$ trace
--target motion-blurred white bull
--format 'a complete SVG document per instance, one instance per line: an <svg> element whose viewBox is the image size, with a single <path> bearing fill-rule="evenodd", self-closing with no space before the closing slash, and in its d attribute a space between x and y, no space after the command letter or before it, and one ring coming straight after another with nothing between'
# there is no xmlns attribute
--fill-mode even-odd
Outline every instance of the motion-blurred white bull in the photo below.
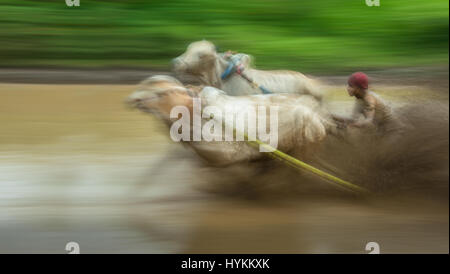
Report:
<svg viewBox="0 0 450 274"><path fill-rule="evenodd" d="M321 101L322 95L319 89L318 83L299 72L284 70L271 71L257 70L250 67L251 59L249 55L240 53L232 55L218 53L215 46L211 42L205 41L192 42L183 54L173 60L173 68L175 73L180 76L186 75L194 77L204 85L215 87L224 91L230 95L243 95L267 93L293 93L310 95ZM236 70L242 74L235 73ZM255 83L251 85L251 81Z"/></svg>
<svg viewBox="0 0 450 274"><path fill-rule="evenodd" d="M327 134L327 129L331 126L326 113L322 113L319 102L309 95L287 94L256 95L244 96L229 96L222 91L213 87L206 87L202 89L188 88L183 85L177 80L169 76L153 76L143 82L137 91L128 97L127 101L131 106L156 115L170 127L176 122L180 120L179 116L171 117L171 112L174 107L183 106L189 111L190 116L185 122L191 128L196 115L193 109L194 98L201 98L202 109L208 106L214 106L221 109L223 114L227 112L226 106L239 106L233 109L231 115L235 117L247 106L260 107L278 107L277 145L280 150L290 153L306 150L321 142ZM183 142L194 149L196 153L206 160L210 164L216 166L225 166L244 161L252 161L263 158L264 154L244 142L232 141L208 141L203 140ZM256 120L263 119L270 121L268 110L262 114L258 111ZM209 116L199 114L202 126L210 120ZM248 132L248 128L244 129Z"/></svg>

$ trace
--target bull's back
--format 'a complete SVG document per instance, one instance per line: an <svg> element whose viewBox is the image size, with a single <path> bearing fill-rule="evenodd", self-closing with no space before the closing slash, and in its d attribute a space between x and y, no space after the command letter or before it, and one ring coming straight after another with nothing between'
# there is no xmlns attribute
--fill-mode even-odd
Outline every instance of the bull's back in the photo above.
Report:
<svg viewBox="0 0 450 274"><path fill-rule="evenodd" d="M255 82L259 85L262 86L268 90L273 93L285 93L306 94L311 95L317 98L321 97L318 86L313 80L298 72L286 70L276 70L268 71L260 70L250 69L246 71L247 75ZM257 90L256 92L261 93L261 90Z"/></svg>

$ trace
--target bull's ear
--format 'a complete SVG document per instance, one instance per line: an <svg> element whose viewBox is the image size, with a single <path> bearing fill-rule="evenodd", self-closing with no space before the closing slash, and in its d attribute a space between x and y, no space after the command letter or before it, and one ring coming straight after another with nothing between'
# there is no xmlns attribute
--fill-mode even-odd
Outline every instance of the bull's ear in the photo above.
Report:
<svg viewBox="0 0 450 274"><path fill-rule="evenodd" d="M215 51L213 54L209 54L205 55L203 59L202 58L203 62L209 63L215 61L218 57L217 53Z"/></svg>
<svg viewBox="0 0 450 274"><path fill-rule="evenodd" d="M254 60L252 56L247 54L243 54L241 60L242 64L246 67L253 67L254 63L253 65L253 60Z"/></svg>

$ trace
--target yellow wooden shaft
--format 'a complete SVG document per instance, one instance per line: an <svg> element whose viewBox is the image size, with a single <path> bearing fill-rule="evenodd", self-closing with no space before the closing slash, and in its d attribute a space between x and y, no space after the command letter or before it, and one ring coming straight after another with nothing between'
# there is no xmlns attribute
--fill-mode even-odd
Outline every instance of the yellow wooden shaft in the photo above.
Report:
<svg viewBox="0 0 450 274"><path fill-rule="evenodd" d="M268 151L272 152L263 152L268 154L272 157L281 160L290 166L299 170L304 169L311 172L336 184L336 185L355 192L368 194L370 192L366 189L339 178L321 170L314 167L287 154L286 154L279 150L274 148L267 144L257 139L253 141L248 140L248 137L244 134L246 141L251 145L258 148L260 146L264 147Z"/></svg>

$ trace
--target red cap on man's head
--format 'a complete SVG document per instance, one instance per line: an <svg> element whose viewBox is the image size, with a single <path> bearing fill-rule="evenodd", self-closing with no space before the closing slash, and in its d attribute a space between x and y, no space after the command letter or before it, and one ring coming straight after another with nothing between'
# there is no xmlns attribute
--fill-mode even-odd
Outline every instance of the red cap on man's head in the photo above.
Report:
<svg viewBox="0 0 450 274"><path fill-rule="evenodd" d="M355 86L364 89L368 89L368 76L365 74L361 72L356 72L351 75L348 80L348 84L351 86Z"/></svg>

